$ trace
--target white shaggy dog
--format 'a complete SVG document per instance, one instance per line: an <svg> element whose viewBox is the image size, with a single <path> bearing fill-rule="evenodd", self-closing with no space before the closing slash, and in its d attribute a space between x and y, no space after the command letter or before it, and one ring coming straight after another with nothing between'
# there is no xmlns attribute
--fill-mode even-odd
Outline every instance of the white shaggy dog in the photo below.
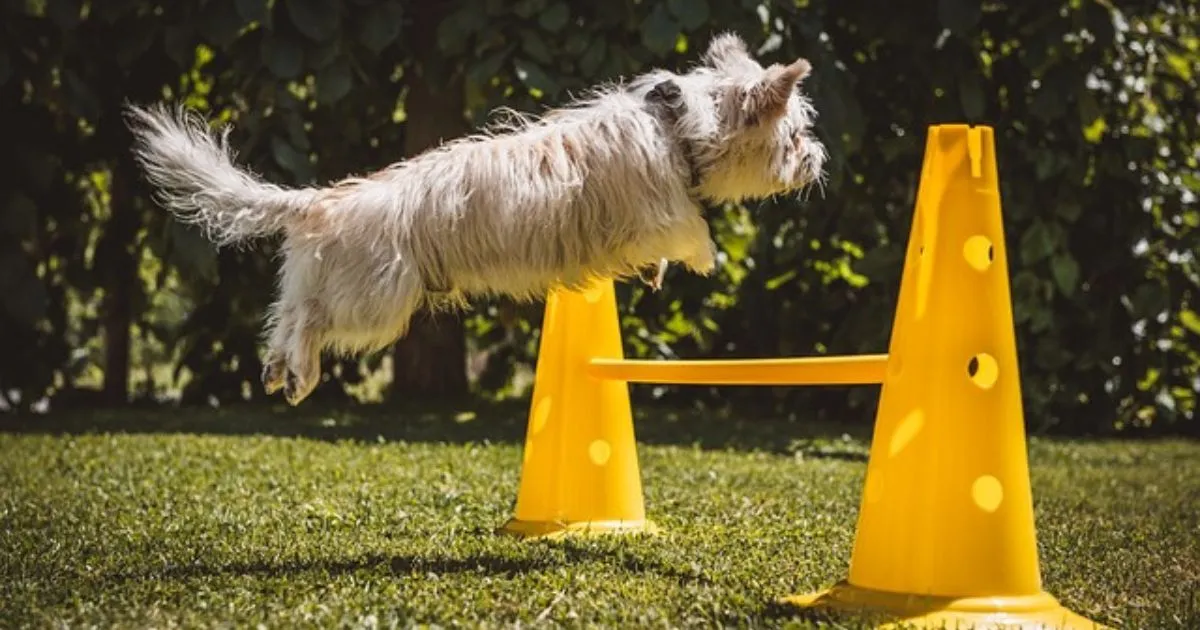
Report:
<svg viewBox="0 0 1200 630"><path fill-rule="evenodd" d="M827 151L811 132L816 111L797 87L811 70L807 60L762 68L735 34L722 34L713 39L700 64L683 74L654 69L624 85L605 85L584 99L532 121L518 116L481 134L461 138L363 177L350 177L321 188L283 189L236 167L225 135L215 136L204 123L181 109L129 106L136 154L161 202L183 220L199 224L217 245L283 233L279 292L263 330L268 344L262 381L268 394L283 389L288 403L299 404L318 383L321 351L362 352L381 349L404 335L416 309L462 306L470 296L505 295L521 300L542 299L552 287L578 288L597 278L627 278L659 265L662 260L679 261L695 273L708 274L715 268L715 251L701 203L765 198L820 183Z"/></svg>

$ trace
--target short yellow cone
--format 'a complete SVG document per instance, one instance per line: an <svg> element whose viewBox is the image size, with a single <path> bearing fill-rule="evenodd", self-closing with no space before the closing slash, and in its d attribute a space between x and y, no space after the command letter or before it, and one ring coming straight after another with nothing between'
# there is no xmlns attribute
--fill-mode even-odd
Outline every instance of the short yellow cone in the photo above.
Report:
<svg viewBox="0 0 1200 630"><path fill-rule="evenodd" d="M656 526L646 520L627 381L595 379L587 374L587 364L593 358L624 358L613 281L602 281L583 292L557 291L549 295L546 307L523 458L522 472L514 518L501 528L503 532L525 538L586 534L653 532Z"/></svg>
<svg viewBox="0 0 1200 630"><path fill-rule="evenodd" d="M930 128L872 445L848 578L822 593L786 598L800 605L879 614L879 621L921 627L959 627L1096 628L1100 626L1069 611L1041 588L1017 358L992 128L946 125Z"/></svg>

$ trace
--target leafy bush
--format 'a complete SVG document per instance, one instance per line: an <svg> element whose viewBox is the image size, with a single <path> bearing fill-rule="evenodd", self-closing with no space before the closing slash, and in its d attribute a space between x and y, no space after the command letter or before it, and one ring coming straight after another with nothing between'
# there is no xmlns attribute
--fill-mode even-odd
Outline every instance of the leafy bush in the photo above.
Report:
<svg viewBox="0 0 1200 630"><path fill-rule="evenodd" d="M368 170L397 159L410 129L404 102L415 82L461 93L470 123L479 123L499 104L537 112L594 83L659 65L688 64L715 30L736 30L774 60L804 55L815 65L809 88L821 113L820 132L832 149L829 187L809 200L711 209L726 264L714 279L671 272L667 293L649 296L636 286L621 287L628 352L641 356L769 356L885 351L927 126L944 122L986 123L996 127L1024 395L1030 428L1086 432L1122 430L1196 432L1196 393L1200 386L1200 317L1197 313L1200 151L1195 80L1200 67L1197 7L1187 2L977 3L960 0L901 3L884 12L868 1L660 0L599 5L575 0L459 0L438 14L411 0L210 0L206 2L12 0L0 8L0 102L5 110L0 233L0 382L6 406L66 405L95 399L161 401L181 392L186 401L259 399L257 330L272 280L271 246L218 252L152 204L131 162L119 108L127 100L180 99L236 125L233 140L246 164L273 180L298 185ZM473 387L483 396L519 395L535 355L540 308L481 303L466 322ZM872 390L719 390L723 402L787 405L814 415L869 420ZM375 397L386 387L387 357L331 363L323 396ZM685 401L714 401L715 391L671 387L653 394Z"/></svg>

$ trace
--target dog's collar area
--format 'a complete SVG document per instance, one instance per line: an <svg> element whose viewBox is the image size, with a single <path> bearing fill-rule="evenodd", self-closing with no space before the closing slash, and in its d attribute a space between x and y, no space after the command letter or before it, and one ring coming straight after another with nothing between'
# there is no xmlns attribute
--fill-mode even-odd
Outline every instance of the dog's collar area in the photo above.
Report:
<svg viewBox="0 0 1200 630"><path fill-rule="evenodd" d="M692 202L702 209L706 207L703 196L700 192L700 188L703 174L700 164L696 157L696 152L692 142L685 138L678 138L676 143L680 146L680 150L688 171L688 180L687 185L688 195Z"/></svg>
<svg viewBox="0 0 1200 630"><path fill-rule="evenodd" d="M695 156L695 152L692 143L685 138L680 138L679 142L682 146L682 153L689 172L689 193L695 200L699 201L698 189L701 183L702 172Z"/></svg>

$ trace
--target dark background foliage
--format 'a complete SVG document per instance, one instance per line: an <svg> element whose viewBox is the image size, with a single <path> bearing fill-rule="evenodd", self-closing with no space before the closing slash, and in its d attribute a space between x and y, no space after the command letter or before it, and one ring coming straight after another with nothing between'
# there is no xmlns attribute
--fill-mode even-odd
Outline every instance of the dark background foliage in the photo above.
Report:
<svg viewBox="0 0 1200 630"><path fill-rule="evenodd" d="M258 330L272 287L274 243L219 251L152 204L132 161L120 108L126 101L180 100L235 128L231 137L244 164L280 184L307 184L368 171L472 129L500 105L537 112L594 83L650 68L690 63L716 31L736 30L770 62L805 56L815 65L808 87L821 114L819 132L832 149L828 191L801 204L790 201L711 209L725 264L712 279L672 270L665 293L619 287L627 354L653 357L772 356L886 351L927 126L952 121L995 126L1027 422L1034 431L1197 433L1196 398L1200 383L1198 109L1199 11L1193 2L1074 0L1062 2L751 0L548 0L427 2L412 0L0 0L0 378L0 407L39 411L84 405L228 404L261 400ZM422 318L413 335L377 357L325 362L327 382L314 395L330 404L524 396L536 354L541 308L496 301L458 317ZM873 389L638 387L636 395L681 404L772 405L806 416L869 421Z"/></svg>

